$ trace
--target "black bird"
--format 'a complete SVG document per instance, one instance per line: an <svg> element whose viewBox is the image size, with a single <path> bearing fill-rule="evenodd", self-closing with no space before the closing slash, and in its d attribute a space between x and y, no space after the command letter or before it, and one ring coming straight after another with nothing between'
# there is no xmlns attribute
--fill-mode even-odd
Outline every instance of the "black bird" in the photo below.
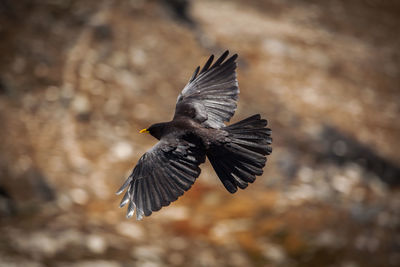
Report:
<svg viewBox="0 0 400 267"><path fill-rule="evenodd" d="M130 175L116 194L120 194L127 188L126 192L120 204L120 208L128 203L127 218L131 217L136 207L136 216L138 220L142 219L143 215L148 216L174 201L192 186L201 171L199 165L204 162L207 156L219 178L227 190L231 193L235 193L238 187L243 189L255 181L256 177L262 174L266 161L266 156L272 152L271 143L271 130L267 127L267 120L261 119L259 114L255 115L231 125L227 126L223 122L228 122L236 110L239 91L236 75L236 54L227 59L229 51L225 51L213 64L214 56L210 56L203 68L197 67L191 78L178 97L174 116L172 121L153 124L149 128L141 130L140 133L147 132L160 141L142 156Z"/></svg>

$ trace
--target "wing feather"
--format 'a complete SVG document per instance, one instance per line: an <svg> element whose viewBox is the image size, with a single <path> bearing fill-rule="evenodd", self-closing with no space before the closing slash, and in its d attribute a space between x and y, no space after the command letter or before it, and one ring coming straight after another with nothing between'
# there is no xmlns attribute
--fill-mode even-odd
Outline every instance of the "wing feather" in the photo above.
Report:
<svg viewBox="0 0 400 267"><path fill-rule="evenodd" d="M237 107L236 103L238 98L239 90L236 76L237 58L236 54L225 60L228 57L229 51L226 51L212 64L214 57L212 54L201 70L197 68L186 86L178 97L176 106L175 117L184 116L188 116L196 120L204 126L214 128L219 128L224 127L224 123L230 120L234 113Z"/></svg>
<svg viewBox="0 0 400 267"><path fill-rule="evenodd" d="M196 77L199 72L200 68L199 65L195 70L189 82L192 82Z"/></svg>
<svg viewBox="0 0 400 267"><path fill-rule="evenodd" d="M169 171L171 180L173 180L175 184L179 186L182 190L187 191L191 186L192 184L193 183L181 178L177 173L172 170Z"/></svg>
<svg viewBox="0 0 400 267"><path fill-rule="evenodd" d="M205 72L209 69L210 66L213 61L214 57L214 55L211 55L204 66L203 67L201 71L200 70L200 74L204 73Z"/></svg>
<svg viewBox="0 0 400 267"><path fill-rule="evenodd" d="M134 200L135 198L136 212L136 216L137 220L141 220L142 219L144 214L143 207L143 201L142 196L141 187L140 179L136 180L135 179L134 185L135 189Z"/></svg>
<svg viewBox="0 0 400 267"><path fill-rule="evenodd" d="M122 207L128 204L127 217L131 217L136 209L136 217L139 221L145 216L150 216L152 212L160 210L163 206L167 206L174 201L192 186L201 171L199 165L205 161L205 151L189 141L181 139L167 140L161 139L155 146L144 154L139 160L132 173L118 191L117 194L122 193L126 188L127 190L122 199L120 205Z"/></svg>

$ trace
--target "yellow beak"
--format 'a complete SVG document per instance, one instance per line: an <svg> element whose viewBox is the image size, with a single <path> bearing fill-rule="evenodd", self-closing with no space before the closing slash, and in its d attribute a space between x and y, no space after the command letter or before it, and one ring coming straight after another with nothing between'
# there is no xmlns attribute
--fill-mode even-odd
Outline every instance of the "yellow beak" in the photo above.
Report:
<svg viewBox="0 0 400 267"><path fill-rule="evenodd" d="M148 133L150 132L146 129L143 129L138 132L140 133Z"/></svg>

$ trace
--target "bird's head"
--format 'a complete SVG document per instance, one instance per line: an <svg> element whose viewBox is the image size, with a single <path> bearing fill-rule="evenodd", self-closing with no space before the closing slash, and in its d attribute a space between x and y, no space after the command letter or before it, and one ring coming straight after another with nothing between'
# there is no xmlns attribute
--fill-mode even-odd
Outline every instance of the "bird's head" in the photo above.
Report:
<svg viewBox="0 0 400 267"><path fill-rule="evenodd" d="M161 139L165 127L165 123L156 123L147 128L141 130L140 133L150 133L151 135L159 140Z"/></svg>

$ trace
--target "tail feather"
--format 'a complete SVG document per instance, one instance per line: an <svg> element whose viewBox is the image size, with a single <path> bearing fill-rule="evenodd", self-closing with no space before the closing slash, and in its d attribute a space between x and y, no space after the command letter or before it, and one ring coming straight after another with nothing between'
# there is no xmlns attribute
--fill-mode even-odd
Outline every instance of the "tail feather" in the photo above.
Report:
<svg viewBox="0 0 400 267"><path fill-rule="evenodd" d="M272 152L271 143L272 143L271 132L270 128L265 128L268 124L267 120L261 119L261 115L257 114L229 126L223 128L228 134L229 142L221 144L216 144L210 147L207 156L221 181L227 190L232 193L236 192L238 187L242 189L246 188L249 183L253 183L258 175L262 175L264 166L267 160L266 156Z"/></svg>
<svg viewBox="0 0 400 267"><path fill-rule="evenodd" d="M268 145L272 143L270 141L269 143L264 139L256 140L259 142L254 142L254 140L242 139L235 139L231 141L234 143L250 150L264 155L269 153L270 148Z"/></svg>
<svg viewBox="0 0 400 267"><path fill-rule="evenodd" d="M260 128L264 128L268 123L267 120L261 118L260 114L256 114L234 124L228 126L223 129L229 130L232 129L255 128L258 127Z"/></svg>

